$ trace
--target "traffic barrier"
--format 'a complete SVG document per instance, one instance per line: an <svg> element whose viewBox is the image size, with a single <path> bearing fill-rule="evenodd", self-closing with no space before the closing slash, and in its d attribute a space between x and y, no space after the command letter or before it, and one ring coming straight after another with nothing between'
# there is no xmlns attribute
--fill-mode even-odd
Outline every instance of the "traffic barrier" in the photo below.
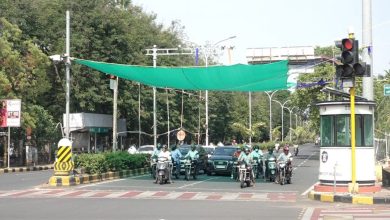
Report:
<svg viewBox="0 0 390 220"><path fill-rule="evenodd" d="M140 168L138 169L130 170L126 170L114 172L108 172L100 174L85 174L81 175L61 176L52 176L49 180L49 185L52 186L72 186L82 184L87 184L99 182L107 180L110 180L122 178L133 176L141 175L147 173L149 173L149 168Z"/></svg>
<svg viewBox="0 0 390 220"><path fill-rule="evenodd" d="M55 167L52 165L48 165L46 166L42 166L24 167L8 168L4 168L0 169L0 173L5 173L22 172L39 171L52 169Z"/></svg>

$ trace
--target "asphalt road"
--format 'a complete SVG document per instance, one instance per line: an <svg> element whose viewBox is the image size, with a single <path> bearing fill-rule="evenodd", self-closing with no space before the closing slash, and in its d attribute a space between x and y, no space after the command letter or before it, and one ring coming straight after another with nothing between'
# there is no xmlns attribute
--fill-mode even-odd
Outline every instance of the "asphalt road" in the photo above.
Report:
<svg viewBox="0 0 390 220"><path fill-rule="evenodd" d="M14 174L0 174L0 219L134 219L168 220L195 219L284 219L356 219L360 216L382 219L390 219L390 211L388 207L382 206L368 206L332 203L325 203L309 200L306 195L308 191L318 179L319 155L319 148L313 145L305 145L300 147L300 154L293 159L294 171L292 184L281 185L260 180L252 187L241 189L238 182L231 180L229 176L212 176L200 175L197 180L184 181L182 176L172 184L160 185L155 184L149 175L120 179L93 184L62 188L53 188L42 185L50 178L52 171L44 171Z"/></svg>

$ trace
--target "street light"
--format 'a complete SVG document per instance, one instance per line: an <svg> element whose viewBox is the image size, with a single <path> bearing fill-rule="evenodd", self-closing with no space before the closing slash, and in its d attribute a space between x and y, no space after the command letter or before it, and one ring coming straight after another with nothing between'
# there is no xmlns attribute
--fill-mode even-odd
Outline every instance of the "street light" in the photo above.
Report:
<svg viewBox="0 0 390 220"><path fill-rule="evenodd" d="M291 100L288 100L283 103L283 104L280 102L276 100L271 100L278 103L281 107L282 117L281 115L282 119L282 143L284 140L284 112L285 104ZM290 128L291 126L291 120L290 121ZM290 137L290 142L291 140L291 135ZM291 119L291 117L289 118Z"/></svg>
<svg viewBox="0 0 390 220"><path fill-rule="evenodd" d="M66 12L66 53L63 55L52 55L48 57L55 63L59 62L63 62L65 63L66 71L66 95L65 126L65 136L69 141L70 127L69 111L70 107L70 68L71 64L70 55L70 14L68 10Z"/></svg>
<svg viewBox="0 0 390 220"><path fill-rule="evenodd" d="M266 91L265 93L266 93L269 99L269 116L270 120L269 118L270 132L269 130L270 141L272 141L272 96L279 90L277 90L273 91L270 95L270 93Z"/></svg>
<svg viewBox="0 0 390 220"><path fill-rule="evenodd" d="M290 143L291 141L292 126L291 115L291 114L294 108L298 108L295 106L291 108L285 107L289 112L289 121L290 125L289 123L290 127L289 137ZM297 116L296 118L296 124L297 122Z"/></svg>
<svg viewBox="0 0 390 220"><path fill-rule="evenodd" d="M211 52L213 52L213 51L218 44L231 39L236 38L236 36L233 36L226 38L215 43L211 45L207 45L204 47L204 51L203 51L205 59L205 66L207 69L208 65L208 60ZM205 126L206 130L205 145L208 146L209 144L209 136L208 117L208 90L206 90L205 93L205 115L206 121Z"/></svg>

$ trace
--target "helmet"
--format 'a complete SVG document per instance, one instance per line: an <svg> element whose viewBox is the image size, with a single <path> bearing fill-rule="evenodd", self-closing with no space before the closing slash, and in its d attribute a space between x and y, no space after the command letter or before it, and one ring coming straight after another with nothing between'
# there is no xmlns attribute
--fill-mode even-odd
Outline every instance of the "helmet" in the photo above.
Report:
<svg viewBox="0 0 390 220"><path fill-rule="evenodd" d="M250 149L249 148L245 148L245 153L249 153L250 151Z"/></svg>
<svg viewBox="0 0 390 220"><path fill-rule="evenodd" d="M289 148L288 145L285 145L283 149L284 152L289 152Z"/></svg>
<svg viewBox="0 0 390 220"><path fill-rule="evenodd" d="M168 146L167 145L163 145L163 147L162 148L166 150L168 149Z"/></svg>

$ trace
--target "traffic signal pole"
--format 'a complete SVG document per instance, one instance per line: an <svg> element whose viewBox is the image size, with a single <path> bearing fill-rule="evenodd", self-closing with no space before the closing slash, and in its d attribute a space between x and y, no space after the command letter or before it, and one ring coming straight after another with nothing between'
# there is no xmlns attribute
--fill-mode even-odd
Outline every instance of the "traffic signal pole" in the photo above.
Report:
<svg viewBox="0 0 390 220"><path fill-rule="evenodd" d="M356 137L355 130L355 88L351 86L350 91L350 113L351 123L350 121L351 127L351 156L352 168L352 172L351 177L352 175L352 182L349 186L349 192L352 193L358 193L358 185L356 182L356 142L355 135Z"/></svg>

